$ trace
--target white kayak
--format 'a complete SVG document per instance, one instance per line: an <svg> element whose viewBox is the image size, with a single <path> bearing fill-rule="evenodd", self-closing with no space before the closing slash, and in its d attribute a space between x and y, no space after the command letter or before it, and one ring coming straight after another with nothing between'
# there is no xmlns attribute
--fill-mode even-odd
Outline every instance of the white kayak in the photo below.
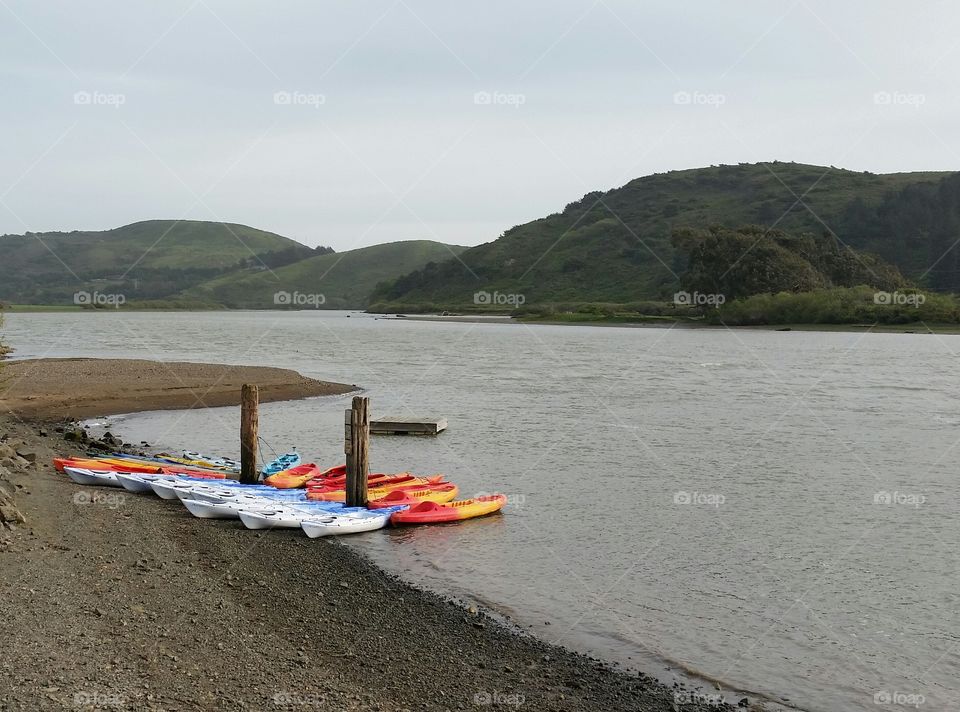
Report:
<svg viewBox="0 0 960 712"><path fill-rule="evenodd" d="M239 511L239 516L244 525L249 529L300 528L302 521L320 516L325 516L326 512L313 511L291 507L278 506L274 504L272 509L258 507L244 508Z"/></svg>
<svg viewBox="0 0 960 712"><path fill-rule="evenodd" d="M227 500L215 501L193 498L180 499L186 508L195 516L201 518L217 518L221 519L234 518L240 518L240 512L245 511L253 513L275 512L286 507L285 503L267 498L248 497L240 501L233 501ZM317 512L320 508L312 507L311 511Z"/></svg>
<svg viewBox="0 0 960 712"><path fill-rule="evenodd" d="M241 503L246 501L257 502L267 499L275 502L275 498L265 496L251 493L245 493L226 491L221 491L193 488L191 499L212 502L232 502Z"/></svg>
<svg viewBox="0 0 960 712"><path fill-rule="evenodd" d="M168 481L174 476L170 475L136 474L132 473L116 473L116 477L121 486L131 492L143 492L152 493L153 491L150 485L151 481Z"/></svg>
<svg viewBox="0 0 960 712"><path fill-rule="evenodd" d="M181 499L182 504L189 510L192 515L199 518L222 519L234 519L239 518L239 513L244 506L253 506L249 504L243 505L236 503L213 502L203 501L195 499Z"/></svg>
<svg viewBox="0 0 960 712"><path fill-rule="evenodd" d="M314 517L301 521L301 527L307 536L311 538L334 535L339 535L371 531L384 528L389 521L392 510L383 513L374 511L343 514L332 514L328 516Z"/></svg>
<svg viewBox="0 0 960 712"><path fill-rule="evenodd" d="M182 482L175 479L164 481L157 480L149 482L149 484L154 493L163 499L172 500L178 499L177 487L182 488Z"/></svg>
<svg viewBox="0 0 960 712"><path fill-rule="evenodd" d="M85 485L123 487L117 478L117 473L111 471L101 470L94 470L83 468L77 468L66 466L64 471L74 483Z"/></svg>

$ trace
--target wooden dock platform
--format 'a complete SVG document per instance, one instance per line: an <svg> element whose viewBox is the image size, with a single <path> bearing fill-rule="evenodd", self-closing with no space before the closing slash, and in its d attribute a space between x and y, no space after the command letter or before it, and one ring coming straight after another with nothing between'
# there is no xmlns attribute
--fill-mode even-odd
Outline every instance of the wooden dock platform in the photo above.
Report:
<svg viewBox="0 0 960 712"><path fill-rule="evenodd" d="M446 418L428 418L424 419L404 417L389 417L370 421L370 433L380 435L437 435L448 427Z"/></svg>

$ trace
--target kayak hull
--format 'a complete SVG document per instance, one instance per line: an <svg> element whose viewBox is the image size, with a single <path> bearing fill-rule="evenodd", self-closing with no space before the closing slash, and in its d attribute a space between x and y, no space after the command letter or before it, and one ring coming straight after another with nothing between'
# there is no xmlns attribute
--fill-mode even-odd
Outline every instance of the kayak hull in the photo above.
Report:
<svg viewBox="0 0 960 712"><path fill-rule="evenodd" d="M450 482L440 485L428 485L423 488L411 489L399 489L393 490L380 497L375 498L371 496L371 500L368 504L369 509L381 509L396 506L406 506L411 507L425 501L440 503L446 503L455 499L459 491L458 487Z"/></svg>
<svg viewBox="0 0 960 712"><path fill-rule="evenodd" d="M300 525L305 534L311 538L359 533L377 530L384 528L390 520L390 513L370 512L364 515L346 515L342 516L334 515L327 517L308 519L302 521Z"/></svg>
<svg viewBox="0 0 960 712"><path fill-rule="evenodd" d="M86 486L99 486L122 487L122 485L117 479L116 473L102 470L94 470L83 468L77 468L70 466L65 466L64 471L72 481L78 484Z"/></svg>
<svg viewBox="0 0 960 712"><path fill-rule="evenodd" d="M423 502L403 511L394 513L391 517L391 523L395 525L439 523L461 521L495 513L500 511L506 503L506 496L499 494L465 500L455 501L443 504L432 502Z"/></svg>

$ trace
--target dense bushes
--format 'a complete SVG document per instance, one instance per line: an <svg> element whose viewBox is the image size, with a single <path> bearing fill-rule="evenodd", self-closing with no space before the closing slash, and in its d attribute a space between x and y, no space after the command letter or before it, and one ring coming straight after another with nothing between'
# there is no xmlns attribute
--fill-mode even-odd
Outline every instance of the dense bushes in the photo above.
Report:
<svg viewBox="0 0 960 712"><path fill-rule="evenodd" d="M718 309L708 311L705 317L708 322L732 325L816 324L902 324L918 322L933 323L960 323L960 306L953 296L907 290L892 292L879 292L871 287L861 286L850 288L823 289L800 293L759 294L727 303Z"/></svg>

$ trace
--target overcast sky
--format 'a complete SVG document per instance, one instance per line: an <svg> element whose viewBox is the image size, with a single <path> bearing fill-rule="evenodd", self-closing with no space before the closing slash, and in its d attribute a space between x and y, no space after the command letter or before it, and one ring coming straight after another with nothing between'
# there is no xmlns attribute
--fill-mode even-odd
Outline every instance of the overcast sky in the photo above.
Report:
<svg viewBox="0 0 960 712"><path fill-rule="evenodd" d="M687 167L778 159L882 172L960 168L960 109L956 87L960 69L960 7L951 2L793 1L738 2L512 1L465 2L405 0L246 2L242 0L100 0L94 3L0 0L0 38L3 159L0 163L0 233L109 228L152 217L235 221L340 250L392 240L425 238L470 245L493 240L508 227L558 211L590 190L614 188L637 176Z"/></svg>

